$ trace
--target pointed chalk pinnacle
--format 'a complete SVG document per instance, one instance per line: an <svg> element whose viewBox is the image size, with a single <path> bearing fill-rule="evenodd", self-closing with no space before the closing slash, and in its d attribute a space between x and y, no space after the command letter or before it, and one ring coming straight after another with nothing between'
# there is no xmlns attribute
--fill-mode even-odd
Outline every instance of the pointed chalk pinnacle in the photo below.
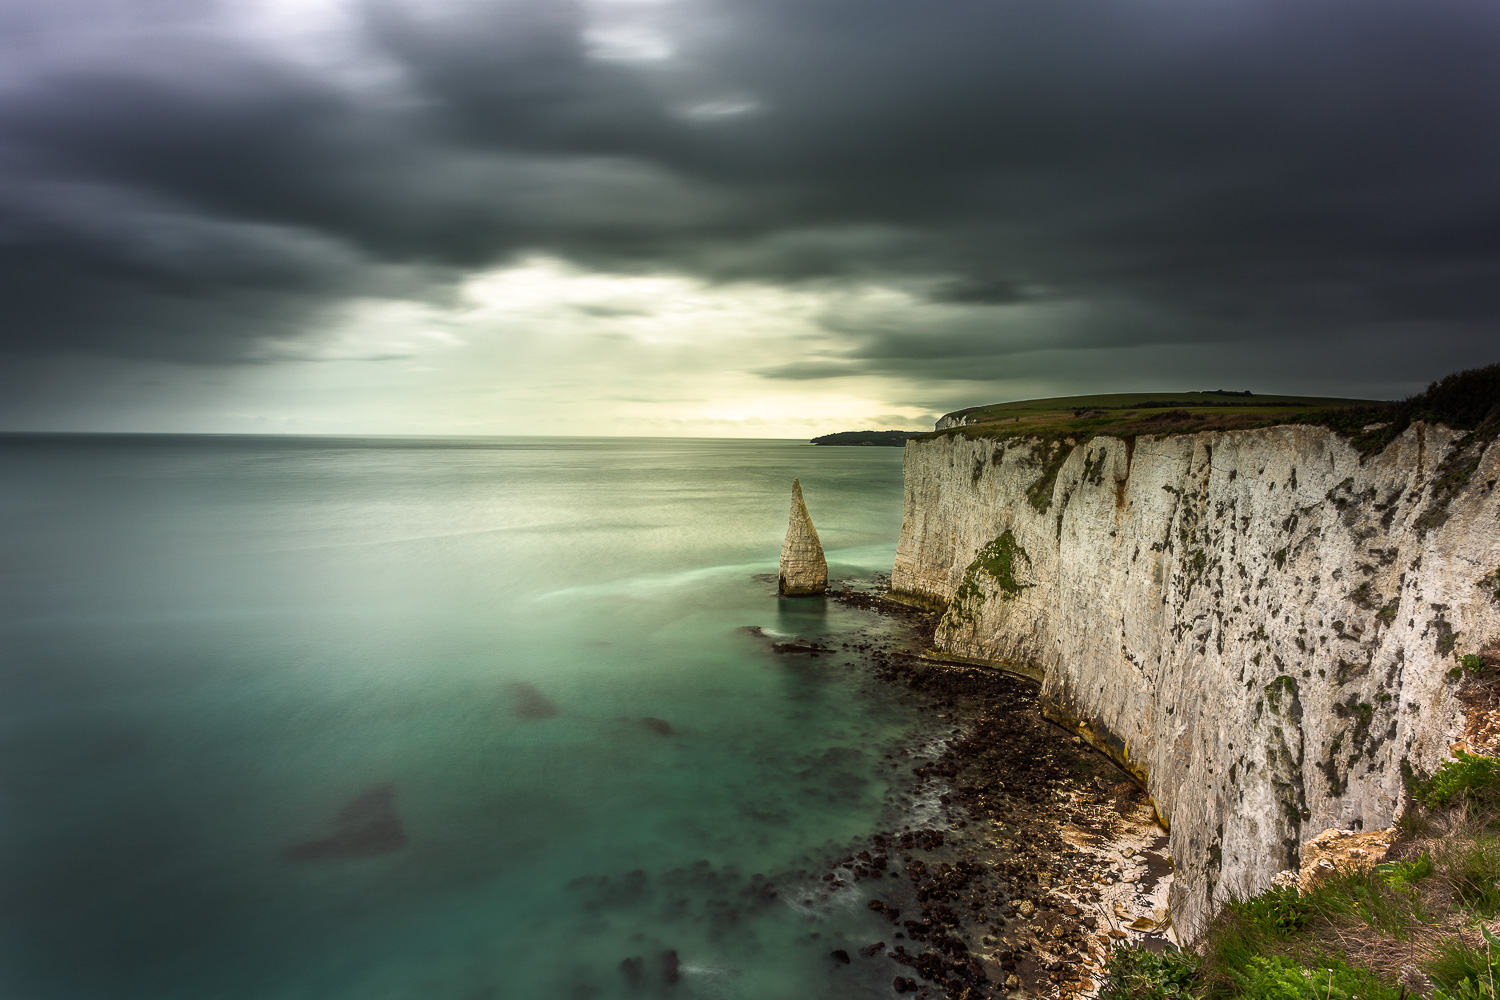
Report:
<svg viewBox="0 0 1500 1000"><path fill-rule="evenodd" d="M827 585L827 565L817 532L807 511L799 481L794 478L788 528L781 550L778 586L781 594L787 596L815 595L825 593Z"/></svg>

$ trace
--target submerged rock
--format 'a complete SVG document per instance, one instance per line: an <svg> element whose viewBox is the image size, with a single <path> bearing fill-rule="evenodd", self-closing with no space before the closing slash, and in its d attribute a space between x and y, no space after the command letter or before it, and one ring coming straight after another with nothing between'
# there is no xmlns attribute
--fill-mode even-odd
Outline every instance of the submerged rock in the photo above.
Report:
<svg viewBox="0 0 1500 1000"><path fill-rule="evenodd" d="M532 684L523 682L510 684L513 714L519 719L541 719L554 717L559 714L559 709Z"/></svg>
<svg viewBox="0 0 1500 1000"><path fill-rule="evenodd" d="M639 720L643 725L659 735L665 737L673 736L673 729L669 722L662 719L654 717L644 717Z"/></svg>
<svg viewBox="0 0 1500 1000"><path fill-rule="evenodd" d="M786 597L823 594L827 587L827 564L818 535L806 508L799 480L794 478L788 528L781 550L778 583L779 592Z"/></svg>
<svg viewBox="0 0 1500 1000"><path fill-rule="evenodd" d="M290 860L297 862L365 858L387 853L404 847L408 841L399 817L394 808L394 785L387 783L370 789L353 800L338 812L331 835L288 847L283 854Z"/></svg>
<svg viewBox="0 0 1500 1000"><path fill-rule="evenodd" d="M669 985L677 984L681 978L680 971L680 960L678 954L675 950L668 950L663 952L661 956L662 976L664 982Z"/></svg>

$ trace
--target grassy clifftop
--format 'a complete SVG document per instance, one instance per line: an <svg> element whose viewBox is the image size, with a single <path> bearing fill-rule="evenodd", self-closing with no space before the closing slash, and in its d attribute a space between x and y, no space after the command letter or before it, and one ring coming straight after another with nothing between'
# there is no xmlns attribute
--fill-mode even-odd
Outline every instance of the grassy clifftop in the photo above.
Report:
<svg viewBox="0 0 1500 1000"><path fill-rule="evenodd" d="M1303 421L1308 417L1349 410L1365 411L1390 405L1379 401L1326 397L1307 397L1218 392L1107 394L1050 398L984 405L953 412L947 417L964 420L964 425L934 432L928 437L949 434L990 438L1029 436L1049 438L1071 436L1088 437L1103 433L1119 436L1236 429Z"/></svg>
<svg viewBox="0 0 1500 1000"><path fill-rule="evenodd" d="M1327 426L1349 437L1363 453L1377 452L1415 421L1426 421L1472 432L1461 444L1488 442L1500 432L1500 363L1455 373L1431 384L1424 392L1396 402L1327 397L1263 395L1240 392L1137 393L1063 397L992 404L952 412L946 418L962 419L963 425L921 435L927 439L950 435L984 438L1032 437L1081 441L1103 434L1126 438L1140 436L1245 429L1286 424Z"/></svg>

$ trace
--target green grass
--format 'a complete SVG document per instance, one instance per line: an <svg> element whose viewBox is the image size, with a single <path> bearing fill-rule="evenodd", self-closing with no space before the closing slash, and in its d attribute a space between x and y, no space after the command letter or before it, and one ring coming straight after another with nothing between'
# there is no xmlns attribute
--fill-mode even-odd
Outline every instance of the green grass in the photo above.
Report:
<svg viewBox="0 0 1500 1000"><path fill-rule="evenodd" d="M1472 813L1500 808L1500 759L1458 751L1454 760L1445 761L1430 778L1413 781L1412 796L1429 810L1458 805Z"/></svg>
<svg viewBox="0 0 1500 1000"><path fill-rule="evenodd" d="M1200 963L1194 954L1171 948L1159 954L1143 948L1124 946L1112 950L1100 996L1106 1000L1192 1000L1200 995L1193 990L1195 976Z"/></svg>
<svg viewBox="0 0 1500 1000"><path fill-rule="evenodd" d="M923 437L947 434L986 438L1027 437L1055 440L1069 437L1087 439L1102 433L1129 438L1145 433L1164 434L1263 426L1293 422L1325 412L1384 405L1367 400L1338 398L1261 395L1244 397L1202 392L1170 393L1154 392L1061 397L994 404L956 411L948 416L962 416L974 423Z"/></svg>
<svg viewBox="0 0 1500 1000"><path fill-rule="evenodd" d="M1303 896L1296 887L1273 889L1246 901L1230 904L1228 911L1242 922L1241 933L1259 938L1284 938L1303 930L1313 909L1311 896Z"/></svg>
<svg viewBox="0 0 1500 1000"><path fill-rule="evenodd" d="M1399 987L1384 981L1370 971L1352 967L1335 958L1321 958L1311 968L1283 956L1253 956L1243 968L1232 970L1231 977L1238 988L1237 995L1262 1000L1402 1000L1404 993Z"/></svg>
<svg viewBox="0 0 1500 1000"><path fill-rule="evenodd" d="M1463 905L1485 919L1493 919L1500 911L1500 855L1500 835L1485 833L1473 838L1455 838L1434 848L1434 862L1442 872L1442 877L1452 888Z"/></svg>
<svg viewBox="0 0 1500 1000"><path fill-rule="evenodd" d="M1480 678L1491 676L1494 672L1493 665L1487 662L1483 655L1470 653L1461 656L1459 666L1449 671L1448 675L1452 680L1464 676Z"/></svg>
<svg viewBox="0 0 1500 1000"><path fill-rule="evenodd" d="M1438 866L1424 856L1412 861L1388 863L1371 872L1337 874L1305 894L1295 887L1275 888L1253 898L1227 905L1199 943L1200 955L1170 952L1158 957L1131 946L1115 948L1108 962L1101 996L1108 1000L1308 1000L1400 1000L1403 991L1393 977L1363 966L1343 949L1348 940L1407 940L1428 917L1413 887L1440 872Z"/></svg>
<svg viewBox="0 0 1500 1000"><path fill-rule="evenodd" d="M1376 865L1370 872L1337 872L1305 893L1294 887L1277 888L1225 907L1194 947L1195 953L1150 954L1137 947L1116 947L1107 961L1101 997L1112 1000L1500 1000L1500 941L1481 923L1500 915L1500 780L1495 759L1462 754L1425 781L1405 772L1412 794L1407 827L1427 838L1422 854Z"/></svg>
<svg viewBox="0 0 1500 1000"><path fill-rule="evenodd" d="M1274 889L1246 901L1230 904L1226 911L1235 918L1227 932L1258 942L1289 940L1321 921L1328 925L1363 927L1402 939L1424 916L1409 890L1415 881L1432 873L1431 862L1417 862L1409 866L1395 865L1383 871L1336 873L1305 894L1294 887Z"/></svg>
<svg viewBox="0 0 1500 1000"><path fill-rule="evenodd" d="M1409 895L1415 893L1418 882L1433 875L1435 870L1430 856L1424 853L1414 861L1395 861L1377 865L1374 870L1377 875L1381 876L1392 889Z"/></svg>
<svg viewBox="0 0 1500 1000"><path fill-rule="evenodd" d="M1477 452L1500 433L1500 364L1455 373L1429 385L1425 391L1401 401L1379 401L1348 398L1246 394L1219 391L1128 393L1058 397L989 404L955 411L947 416L966 418L971 424L919 436L923 438L951 435L979 438L1035 437L1045 440L1071 439L1080 443L1102 433L1130 440L1144 434L1164 435L1213 430L1235 430L1297 423L1326 426L1349 438L1364 455L1378 452L1418 420L1469 432L1439 468L1430 517L1433 527L1442 522L1449 501L1467 484L1477 464Z"/></svg>
<svg viewBox="0 0 1500 1000"><path fill-rule="evenodd" d="M1250 394L1242 396L1199 391L1191 392L1116 393L1043 398L975 406L953 412L950 416L962 416L979 421L1001 420L1024 416L1065 411L1081 419L1095 419L1072 411L1170 410L1179 408L1220 410L1242 412L1268 407L1285 408L1362 405L1370 405L1374 401L1333 397Z"/></svg>
<svg viewBox="0 0 1500 1000"><path fill-rule="evenodd" d="M1435 985L1446 992L1458 991L1466 980L1492 988L1493 979L1500 978L1500 950L1496 950L1500 944L1485 930L1485 948L1470 947L1457 937L1450 937L1441 942L1436 955L1425 963L1425 970Z"/></svg>

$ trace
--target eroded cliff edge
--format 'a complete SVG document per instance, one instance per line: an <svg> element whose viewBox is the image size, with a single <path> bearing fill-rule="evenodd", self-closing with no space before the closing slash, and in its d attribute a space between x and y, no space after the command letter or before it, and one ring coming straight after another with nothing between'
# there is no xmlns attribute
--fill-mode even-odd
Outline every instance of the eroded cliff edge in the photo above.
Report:
<svg viewBox="0 0 1500 1000"><path fill-rule="evenodd" d="M1500 637L1500 442L1479 452L1477 468L1454 494L1439 467L1463 433L1418 422L1379 453L1365 458L1334 431L1305 425L1069 444L947 436L907 443L905 516L891 583L896 594L948 605L935 644L948 655L1002 663L1042 678L1044 706L1060 721L1078 728L1141 776L1169 827L1178 873L1171 908L1180 933L1192 938L1222 901L1261 892L1279 869L1295 868L1300 842L1329 827L1374 829L1388 825L1402 805L1404 764L1427 771L1445 756L1463 721L1452 672L1458 657Z"/></svg>

